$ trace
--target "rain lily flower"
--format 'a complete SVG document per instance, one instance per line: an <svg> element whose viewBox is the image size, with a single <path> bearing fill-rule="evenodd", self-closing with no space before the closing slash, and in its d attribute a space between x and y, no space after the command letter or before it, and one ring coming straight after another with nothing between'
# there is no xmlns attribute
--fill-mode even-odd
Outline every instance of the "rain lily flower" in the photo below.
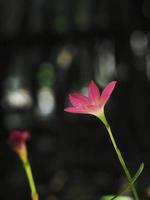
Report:
<svg viewBox="0 0 150 200"><path fill-rule="evenodd" d="M38 200L38 193L37 193L33 177L31 168L30 163L28 159L26 144L26 141L30 138L30 134L29 131L21 131L17 129L14 129L10 134L8 141L8 143L18 155L21 160L27 176L31 192L31 196L32 200Z"/></svg>
<svg viewBox="0 0 150 200"><path fill-rule="evenodd" d="M88 96L81 95L77 93L74 93L69 95L69 99L72 105L71 107L68 107L64 109L67 112L73 113L90 114L95 116L99 118L104 124L110 137L112 143L119 160L119 161L128 180L129 185L132 190L135 200L139 200L139 198L135 187L133 183L134 183L134 177L132 177L127 167L123 157L122 156L121 152L118 147L116 143L115 139L111 130L110 126L107 121L104 112L104 108L112 93L115 87L116 83L116 81L113 81L109 83L103 91L102 94L100 93L99 89L94 82L95 81L91 81L89 85L88 94ZM140 166L140 167L135 176L137 180L137 178L143 170L144 165L143 162Z"/></svg>
<svg viewBox="0 0 150 200"><path fill-rule="evenodd" d="M20 131L16 129L14 129L10 134L8 141L9 144L13 149L19 156L21 159L22 160L26 160L27 157L26 142L30 137L30 133L27 131Z"/></svg>
<svg viewBox="0 0 150 200"><path fill-rule="evenodd" d="M104 113L104 107L108 100L116 84L116 81L113 81L109 83L103 91L101 95L99 89L97 86L94 82L95 81L91 81L89 85L88 92L88 96L81 95L77 93L74 93L69 95L69 99L72 105L72 107L65 108L64 110L67 112L75 113L90 114L94 115L97 117L101 119L104 124L108 124L107 123Z"/></svg>

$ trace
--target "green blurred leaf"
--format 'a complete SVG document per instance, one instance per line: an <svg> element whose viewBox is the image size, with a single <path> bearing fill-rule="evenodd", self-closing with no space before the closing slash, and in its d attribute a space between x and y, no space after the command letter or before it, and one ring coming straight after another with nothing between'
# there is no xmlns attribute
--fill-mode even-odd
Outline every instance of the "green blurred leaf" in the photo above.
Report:
<svg viewBox="0 0 150 200"><path fill-rule="evenodd" d="M129 196L117 196L116 199L119 200L133 200L133 198ZM104 195L106 196L102 196L101 199L102 200L111 200L116 196L112 195Z"/></svg>
<svg viewBox="0 0 150 200"><path fill-rule="evenodd" d="M43 62L40 66L38 72L38 81L39 87L48 87L48 88L52 87L52 86L54 82L54 67L51 63L47 62Z"/></svg>
<svg viewBox="0 0 150 200"><path fill-rule="evenodd" d="M141 163L140 167L139 168L136 173L132 179L132 181L126 186L125 187L121 192L113 197L112 198L111 200L113 200L117 198L117 200L119 200L118 196L119 198L119 196L130 188L130 185L134 184L134 183L140 175L142 172L144 168L144 163Z"/></svg>

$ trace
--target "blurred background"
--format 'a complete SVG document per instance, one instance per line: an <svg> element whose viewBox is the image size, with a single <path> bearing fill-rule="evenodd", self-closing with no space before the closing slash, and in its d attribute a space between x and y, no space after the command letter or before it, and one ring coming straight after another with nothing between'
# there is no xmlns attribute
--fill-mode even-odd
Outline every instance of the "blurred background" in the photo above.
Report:
<svg viewBox="0 0 150 200"><path fill-rule="evenodd" d="M17 200L31 199L25 174L20 161L16 155L7 145L7 139L10 131L14 128L31 131L32 137L28 143L29 156L41 200L98 200L102 194L116 194L124 185L126 181L104 126L93 116L64 113L63 109L68 105L68 94L72 92L86 93L89 82L92 78L98 84L101 90L112 80L117 80L118 84L105 108L106 115L111 126L118 144L129 167L134 175L142 160L145 164L145 170L138 180L137 185L141 198L145 200L150 199L150 127L150 31L150 0L145 0L56 0L0 0L0 7L0 134L0 200L6 200L10 199Z"/></svg>

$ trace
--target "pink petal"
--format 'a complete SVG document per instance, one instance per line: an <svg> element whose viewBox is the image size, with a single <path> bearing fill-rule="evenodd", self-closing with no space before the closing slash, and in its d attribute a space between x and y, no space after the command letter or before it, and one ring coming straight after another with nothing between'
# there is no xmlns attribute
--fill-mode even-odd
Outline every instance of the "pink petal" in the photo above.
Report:
<svg viewBox="0 0 150 200"><path fill-rule="evenodd" d="M99 107L98 106L90 105L88 107L82 108L69 107L63 110L70 113L88 114L89 114L97 116L100 111Z"/></svg>
<svg viewBox="0 0 150 200"><path fill-rule="evenodd" d="M30 132L28 131L23 131L21 135L22 135L22 139L25 140L29 139L30 137Z"/></svg>
<svg viewBox="0 0 150 200"><path fill-rule="evenodd" d="M101 105L102 107L105 106L105 105L109 98L114 89L115 86L117 82L115 81L113 81L107 85L103 91L101 97Z"/></svg>
<svg viewBox="0 0 150 200"><path fill-rule="evenodd" d="M81 108L69 107L68 107L69 108L65 108L64 111L72 113L84 113L82 114L87 113L89 112L85 112L87 111Z"/></svg>
<svg viewBox="0 0 150 200"><path fill-rule="evenodd" d="M26 140L28 140L30 137L30 133L27 131L23 131L23 132L17 129L15 129L11 131L8 141L9 144L13 146L20 147L24 144L25 144Z"/></svg>
<svg viewBox="0 0 150 200"><path fill-rule="evenodd" d="M69 97L71 104L75 107L76 107L89 104L89 102L88 97L75 93L71 94L70 93Z"/></svg>
<svg viewBox="0 0 150 200"><path fill-rule="evenodd" d="M91 81L89 85L89 96L88 94L91 104L93 101L96 105L100 100L100 93L99 89L94 82L95 81Z"/></svg>

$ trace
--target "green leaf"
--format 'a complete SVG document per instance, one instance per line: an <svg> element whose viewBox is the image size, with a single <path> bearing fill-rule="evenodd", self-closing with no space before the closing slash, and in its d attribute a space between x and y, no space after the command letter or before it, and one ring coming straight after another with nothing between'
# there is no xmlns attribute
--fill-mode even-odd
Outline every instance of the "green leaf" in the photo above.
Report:
<svg viewBox="0 0 150 200"><path fill-rule="evenodd" d="M113 197L111 197L113 198L109 200L113 200L117 198L117 200L119 200L118 197L123 193L129 189L132 184L134 184L134 183L140 175L142 172L144 168L144 163L141 163L140 167L139 168L136 173L132 179L133 180L129 183L127 184L129 185L125 186L125 188L120 192L118 193L120 194L118 194Z"/></svg>
<svg viewBox="0 0 150 200"><path fill-rule="evenodd" d="M129 196L124 196L123 195L115 197L118 199L116 200L135 200L133 198ZM111 200L116 196L112 195L104 195L106 196L102 196L101 199L102 200Z"/></svg>

